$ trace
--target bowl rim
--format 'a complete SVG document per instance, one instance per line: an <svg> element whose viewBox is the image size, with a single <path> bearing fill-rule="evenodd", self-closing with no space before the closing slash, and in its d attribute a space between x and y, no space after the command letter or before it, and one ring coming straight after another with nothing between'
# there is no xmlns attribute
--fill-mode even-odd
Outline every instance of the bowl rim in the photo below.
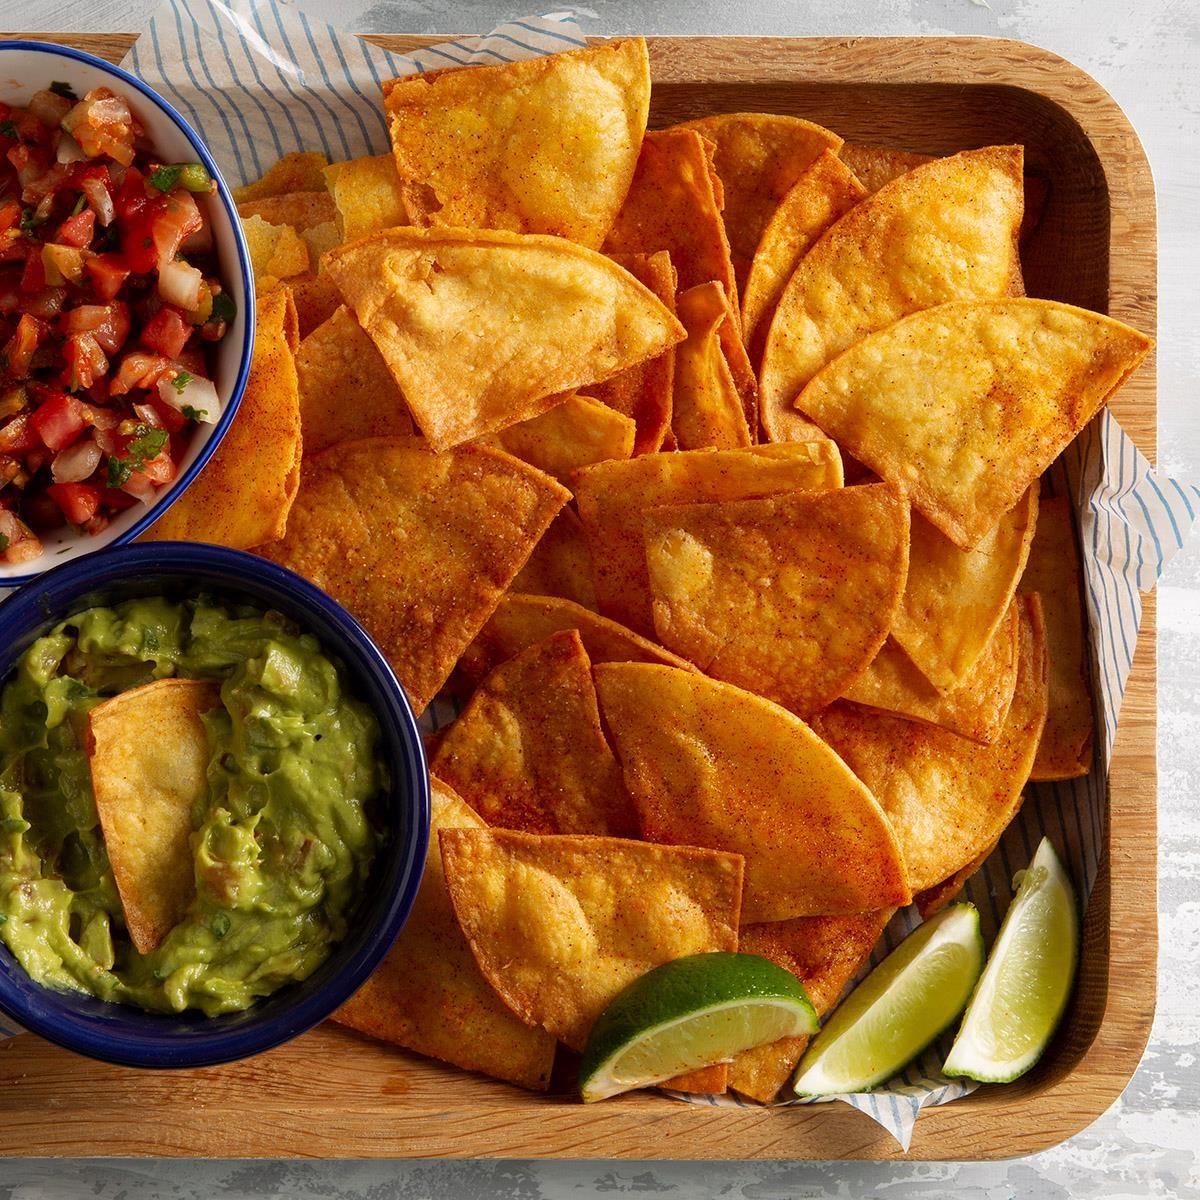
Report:
<svg viewBox="0 0 1200 1200"><path fill-rule="evenodd" d="M73 558L70 562L83 560L100 551L125 545L147 530L184 492L207 463L226 435L238 410L249 378L256 326L256 300L249 251L233 196L217 164L201 138L177 109L159 93L130 72L93 54L68 46L31 39L0 40L0 53L22 51L53 55L82 62L112 75L160 109L178 127L216 184L218 200L232 232L238 261L242 294L239 299L244 315L244 332L237 373L222 414L190 466L168 485L144 514L124 531ZM51 564L32 572L0 578L0 589L21 587L64 564Z"/></svg>

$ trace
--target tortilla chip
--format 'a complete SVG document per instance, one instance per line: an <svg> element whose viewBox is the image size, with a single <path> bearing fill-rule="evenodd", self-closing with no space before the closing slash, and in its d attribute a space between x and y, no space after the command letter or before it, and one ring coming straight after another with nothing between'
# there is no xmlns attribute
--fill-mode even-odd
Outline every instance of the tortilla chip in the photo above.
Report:
<svg viewBox="0 0 1200 1200"><path fill-rule="evenodd" d="M692 1094L712 1095L725 1093L728 1087L729 1065L725 1063L719 1063L712 1066L698 1069L665 1081L660 1086L665 1089Z"/></svg>
<svg viewBox="0 0 1200 1200"><path fill-rule="evenodd" d="M562 400L561 393L608 378L682 340L685 331L652 293L606 257L557 238L526 236L495 231L404 229L385 231L334 250L323 263L383 355L406 396L415 421L435 449L442 450L544 412Z"/></svg>
<svg viewBox="0 0 1200 1200"><path fill-rule="evenodd" d="M741 857L687 846L659 846L631 840L573 835L545 836L502 830L449 829L438 834L454 910L483 974L513 1011L530 1025L541 1025L573 1049L582 1050L594 1020L620 991L656 965L694 953L736 950L742 875Z"/></svg>
<svg viewBox="0 0 1200 1200"><path fill-rule="evenodd" d="M1021 597L1017 684L1003 731L990 746L981 746L942 729L886 715L839 701L813 718L813 727L872 791L890 818L903 851L909 882L914 894L931 888L953 875L998 839L1020 806L1022 789L1030 774L1047 711L1046 647L1041 609L1037 597Z"/></svg>
<svg viewBox="0 0 1200 1200"><path fill-rule="evenodd" d="M818 490L842 486L841 461L835 446L826 441L779 446L759 446L740 450L676 452L641 456L625 462L607 462L579 471L574 478L575 496L592 555L597 595L602 612L637 632L655 637L643 537L643 515L650 508L674 503L731 501L798 490Z"/></svg>
<svg viewBox="0 0 1200 1200"><path fill-rule="evenodd" d="M201 473L141 538L149 541L178 540L207 542L237 549L250 549L282 537L299 484L302 443L298 382L292 342L296 334L296 314L286 287L259 297L255 338L249 378L235 419Z"/></svg>
<svg viewBox="0 0 1200 1200"><path fill-rule="evenodd" d="M345 606L366 628L396 672L419 715L445 681L459 656L477 633L569 494L550 478L500 451L472 445L439 456L418 439L379 438L341 443L304 462L300 489L284 539L260 551L312 581Z"/></svg>
<svg viewBox="0 0 1200 1200"><path fill-rule="evenodd" d="M811 381L796 404L860 462L908 493L915 507L954 542L965 549L978 544L1138 366L1153 344L1145 335L1105 316L1048 300L1015 300L954 303L914 314L858 343Z"/></svg>
<svg viewBox="0 0 1200 1200"><path fill-rule="evenodd" d="M854 174L869 194L873 194L889 183L917 167L935 161L935 156L872 145L857 144L848 142L841 147L840 159Z"/></svg>
<svg viewBox="0 0 1200 1200"><path fill-rule="evenodd" d="M983 865L994 850L999 839L986 847L977 857L941 883L914 896L914 903L924 921L946 907L956 899L968 881Z"/></svg>
<svg viewBox="0 0 1200 1200"><path fill-rule="evenodd" d="M239 203L238 211L244 222L248 219L257 216L267 223L277 226L289 226L300 232L337 220L337 209L333 198L322 186L321 190L292 192Z"/></svg>
<svg viewBox="0 0 1200 1200"><path fill-rule="evenodd" d="M305 337L331 317L342 305L340 292L329 276L320 270L289 278L288 286L292 292L297 315L300 337Z"/></svg>
<svg viewBox="0 0 1200 1200"><path fill-rule="evenodd" d="M952 300L1018 295L1022 293L1017 237L1022 208L1022 149L1018 146L969 151L916 168L857 205L820 238L800 263L783 292L766 337L760 377L762 424L774 441L794 440L794 400L823 366L871 332L883 329L910 313Z"/></svg>
<svg viewBox="0 0 1200 1200"><path fill-rule="evenodd" d="M328 165L324 173L324 179L336 207L341 226L342 240L352 241L380 230L410 224L404 202L401 183L392 154L357 158Z"/></svg>
<svg viewBox="0 0 1200 1200"><path fill-rule="evenodd" d="M439 72L434 79L416 74L385 85L385 104L395 159L408 212L417 224L551 234L594 248L601 246L630 185L646 125L650 92L649 64L644 39L628 38L558 54L499 65Z"/></svg>
<svg viewBox="0 0 1200 1200"><path fill-rule="evenodd" d="M865 671L885 641L904 588L908 556L908 504L892 488L879 484L713 504L688 504L651 508L644 517L644 541L655 629L663 644L693 662L704 673L764 696L804 718L838 697Z"/></svg>
<svg viewBox="0 0 1200 1200"><path fill-rule="evenodd" d="M438 829L483 827L483 821L446 784L432 777L430 840L419 891L401 933L381 965L355 995L332 1015L335 1021L366 1034L461 1067L539 1091L547 1089L556 1049L553 1037L518 1020L482 976L456 918L448 894L438 842Z"/></svg>
<svg viewBox="0 0 1200 1200"><path fill-rule="evenodd" d="M347 308L342 306L324 323L303 340L296 358L304 452L309 457L338 442L376 436L412 434L413 426L404 398L377 349Z"/></svg>
<svg viewBox="0 0 1200 1200"><path fill-rule="evenodd" d="M526 563L513 581L511 588L512 592L538 596L562 597L592 610L597 609L590 554L582 525L573 509L569 506L562 509L537 544Z"/></svg>
<svg viewBox="0 0 1200 1200"><path fill-rule="evenodd" d="M613 663L596 665L594 673L604 721L638 811L643 837L655 842L693 844L745 856L744 918L747 923L821 914L842 914L907 903L910 898L897 842L886 815L867 789L803 721L768 700L696 673L647 664Z"/></svg>
<svg viewBox="0 0 1200 1200"><path fill-rule="evenodd" d="M1037 780L1058 780L1085 776L1091 768L1094 720L1088 676L1088 657L1081 591L1081 569L1068 497L1043 498L1030 553L1019 586L1023 593L1035 592L1040 596L1044 613L1049 657L1049 711L1030 778Z"/></svg>
<svg viewBox="0 0 1200 1200"><path fill-rule="evenodd" d="M242 219L242 223L254 276L256 289L264 291L274 288L283 280L306 273L310 268L310 255L308 247L302 236L291 226L271 224L256 215Z"/></svg>
<svg viewBox="0 0 1200 1200"><path fill-rule="evenodd" d="M321 152L293 152L284 155L257 181L232 189L233 198L238 205L267 198L296 192L319 191L325 186L322 172L328 164L328 159Z"/></svg>
<svg viewBox="0 0 1200 1200"><path fill-rule="evenodd" d="M152 952L186 913L194 896L194 875L190 842L193 805L208 792L209 745L203 714L220 703L220 685L210 681L167 678L125 691L89 710L87 733L88 761L96 809L131 940L140 955Z"/></svg>

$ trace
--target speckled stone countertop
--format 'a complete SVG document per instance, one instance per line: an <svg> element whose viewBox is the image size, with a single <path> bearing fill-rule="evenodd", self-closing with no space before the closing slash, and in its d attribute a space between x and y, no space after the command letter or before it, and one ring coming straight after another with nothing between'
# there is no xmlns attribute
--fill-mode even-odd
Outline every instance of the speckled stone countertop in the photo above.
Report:
<svg viewBox="0 0 1200 1200"><path fill-rule="evenodd" d="M0 1161L0 1200L241 1200L245 1198L412 1200L541 1200L632 1195L687 1200L718 1196L744 1200L880 1196L892 1198L957 1196L960 1200L1200 1196L1200 1007L1196 1000L1200 947L1200 538L1195 533L1159 587L1160 953L1157 1019L1143 1063L1121 1100L1089 1129L1059 1147L1032 1158L989 1164L539 1162L181 1162L154 1160ZM1127 111L1146 146L1157 182L1160 226L1159 465L1200 480L1200 5L1194 0L801 0L588 0L597 17L587 25L593 33L819 35L988 35L1027 40L1062 54L1093 74ZM345 27L368 32L483 32L504 17L538 9L533 0L507 4L485 0L306 0L306 7ZM139 29L155 0L0 0L0 29L108 31Z"/></svg>

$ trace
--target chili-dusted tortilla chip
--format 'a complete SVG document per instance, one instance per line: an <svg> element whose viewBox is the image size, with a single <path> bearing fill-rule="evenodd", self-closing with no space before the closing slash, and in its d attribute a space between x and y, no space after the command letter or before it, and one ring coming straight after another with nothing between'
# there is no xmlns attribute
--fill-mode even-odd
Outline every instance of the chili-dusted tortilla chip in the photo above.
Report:
<svg viewBox="0 0 1200 1200"><path fill-rule="evenodd" d="M131 940L140 954L152 952L185 914L195 894L191 843L193 805L208 792L209 745L202 715L220 703L220 687L215 682L169 678L127 690L89 710L87 734L88 762L96 808Z"/></svg>
<svg viewBox="0 0 1200 1200"><path fill-rule="evenodd" d="M341 293L326 272L320 270L289 278L287 282L292 294L297 313L300 337L305 337L331 317L342 304Z"/></svg>
<svg viewBox="0 0 1200 1200"><path fill-rule="evenodd" d="M392 154L385 154L354 159L328 165L324 173L324 179L335 204L341 225L342 241L352 241L380 230L410 224L404 202L401 183Z"/></svg>
<svg viewBox="0 0 1200 1200"><path fill-rule="evenodd" d="M915 507L953 541L967 549L979 543L1139 365L1153 344L1150 338L1115 320L1080 308L1040 299L950 303L914 314L858 343L811 381L797 401L800 409L858 460L908 493Z"/></svg>
<svg viewBox="0 0 1200 1200"><path fill-rule="evenodd" d="M997 839L968 864L942 882L914 896L914 903L924 921L953 902L961 892L969 879L979 870L996 847Z"/></svg>
<svg viewBox="0 0 1200 1200"><path fill-rule="evenodd" d="M804 717L840 696L865 671L885 641L902 594L907 569L909 509L902 497L887 485L879 484L712 504L686 504L652 508L645 515L644 534L654 625L661 642L712 676L764 696Z"/></svg>
<svg viewBox="0 0 1200 1200"><path fill-rule="evenodd" d="M1049 710L1031 776L1035 780L1056 780L1085 776L1091 767L1094 718L1088 681L1087 650L1080 585L1081 571L1068 497L1054 497L1041 500L1036 532L1019 586L1022 592L1036 592L1041 598L1045 621L1049 661Z"/></svg>
<svg viewBox="0 0 1200 1200"><path fill-rule="evenodd" d="M694 844L745 855L744 921L776 921L804 915L841 914L907 903L910 897L897 841L887 818L870 792L803 721L768 700L694 672L647 664L607 663L593 669L604 721L638 811L643 836L654 842Z"/></svg>
<svg viewBox="0 0 1200 1200"><path fill-rule="evenodd" d="M496 229L556 235L596 249L603 241L630 185L646 125L650 92L649 64L644 39L633 38L507 64L441 72L432 79L416 74L385 85L385 104L395 159L409 216L418 224Z"/></svg>
<svg viewBox="0 0 1200 1200"><path fill-rule="evenodd" d="M492 231L402 229L387 230L334 250L323 262L366 331L371 335L404 392L415 421L435 449L442 450L544 412L562 400L561 393L600 381L659 353L684 337L684 330L658 298L608 258L560 239Z"/></svg>
<svg viewBox="0 0 1200 1200"><path fill-rule="evenodd" d="M729 501L798 490L818 490L842 486L841 460L835 446L827 440L783 446L760 446L734 451L699 451L644 455L625 462L607 462L581 470L574 478L574 490L592 555L597 595L602 612L636 631L655 637L643 539L643 516L648 508L675 503Z"/></svg>
<svg viewBox="0 0 1200 1200"><path fill-rule="evenodd" d="M233 198L238 205L249 202L296 192L318 191L324 188L325 184L322 172L329 162L323 153L315 152L293 152L283 156L259 179L252 183L233 189Z"/></svg>
<svg viewBox="0 0 1200 1200"><path fill-rule="evenodd" d="M795 398L824 365L868 334L918 310L958 299L985 299L1022 293L1017 237L1022 211L1022 147L992 147L938 160L907 173L856 206L824 234L801 261L782 294L767 335L759 378L763 425L774 441L793 440Z"/></svg>
<svg viewBox="0 0 1200 1200"><path fill-rule="evenodd" d="M261 549L263 554L313 581L350 610L377 643L408 692L414 711L420 714L438 690L570 493L550 478L499 450L472 445L438 455L419 439L379 438L338 444L304 462L300 491L284 539Z"/></svg>
<svg viewBox="0 0 1200 1200"><path fill-rule="evenodd" d="M874 794L887 813L902 848L910 886L915 894L936 886L970 862L997 839L1017 811L1034 760L1047 710L1046 650L1043 621L1037 596L1019 598L1020 618L1017 684L1004 728L992 744L984 747L947 731L839 701L813 718L813 727Z"/></svg>
<svg viewBox="0 0 1200 1200"><path fill-rule="evenodd" d="M253 353L248 381L235 420L201 473L155 523L142 539L202 541L242 550L253 548L282 537L299 484L301 449L301 422L294 345L297 318L288 289L282 288L260 296Z"/></svg>
<svg viewBox="0 0 1200 1200"><path fill-rule="evenodd" d="M742 879L741 857L687 846L662 846L626 839L564 835L535 835L503 830L448 829L438 835L454 910L484 975L512 1010L527 1023L544 1027L572 1048L580 1051L597 1016L622 989L656 965L694 953L736 950Z"/></svg>
<svg viewBox="0 0 1200 1200"><path fill-rule="evenodd" d="M484 827L476 813L442 781L432 777L430 840L419 891L399 937L380 966L356 994L333 1014L334 1020L355 1030L461 1067L536 1090L547 1089L555 1052L555 1038L518 1020L482 976L456 918L448 894L438 842L438 829Z"/></svg>
<svg viewBox="0 0 1200 1200"><path fill-rule="evenodd" d="M873 145L859 144L847 142L841 148L839 156L871 195L882 187L917 167L935 161L934 156Z"/></svg>
<svg viewBox="0 0 1200 1200"><path fill-rule="evenodd" d="M273 225L280 226L289 226L300 232L337 220L337 210L332 196L323 189L276 195L244 202L238 204L238 211L243 220L256 216Z"/></svg>
<svg viewBox="0 0 1200 1200"><path fill-rule="evenodd" d="M511 585L512 592L538 596L561 597L593 610L597 609L590 554L582 525L573 509L569 506L562 509L535 547L529 558Z"/></svg>
<svg viewBox="0 0 1200 1200"><path fill-rule="evenodd" d="M251 216L243 219L242 223L255 279L256 290L267 291L277 287L281 281L307 273L310 268L310 252L304 238L290 225L269 223L259 216Z"/></svg>

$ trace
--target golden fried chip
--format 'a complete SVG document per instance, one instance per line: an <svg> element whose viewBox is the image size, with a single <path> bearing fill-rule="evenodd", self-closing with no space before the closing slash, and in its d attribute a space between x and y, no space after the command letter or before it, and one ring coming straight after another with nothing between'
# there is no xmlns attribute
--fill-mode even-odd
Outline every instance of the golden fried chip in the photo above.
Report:
<svg viewBox="0 0 1200 1200"><path fill-rule="evenodd" d="M419 439L378 438L338 444L304 462L300 490L283 540L262 548L263 554L301 574L331 594L361 622L392 665L418 715L427 706L569 495L557 482L504 453L487 447L468 446L438 455Z"/></svg>
<svg viewBox="0 0 1200 1200"><path fill-rule="evenodd" d="M395 944L369 980L332 1015L335 1021L366 1034L461 1067L536 1090L547 1089L555 1051L554 1037L519 1021L482 976L456 918L448 894L438 842L438 829L482 827L485 823L444 782L432 777L430 839L423 876L413 907Z"/></svg>
<svg viewBox="0 0 1200 1200"><path fill-rule="evenodd" d="M323 153L315 152L293 152L283 156L259 179L252 183L233 189L233 198L238 205L271 197L299 192L324 190L325 184L322 172L329 162Z"/></svg>
<svg viewBox="0 0 1200 1200"><path fill-rule="evenodd" d="M561 393L600 381L659 353L684 337L684 330L660 300L608 258L560 239L492 231L405 229L387 230L334 250L323 262L363 326L376 343L405 394L415 421L435 449L445 449L539 414L561 402Z"/></svg>
<svg viewBox="0 0 1200 1200"><path fill-rule="evenodd" d="M255 280L256 289L264 291L272 289L283 280L306 273L310 268L310 256L307 244L292 226L270 224L259 216L243 218L242 224Z"/></svg>
<svg viewBox="0 0 1200 1200"><path fill-rule="evenodd" d="M341 293L326 272L318 271L289 278L287 284L292 292L297 315L300 337L305 337L331 317L342 304Z"/></svg>
<svg viewBox="0 0 1200 1200"><path fill-rule="evenodd" d="M570 506L562 509L537 544L526 563L513 581L511 592L537 596L560 597L574 602L594 611L597 607L590 554L581 522Z"/></svg>
<svg viewBox="0 0 1200 1200"><path fill-rule="evenodd" d="M995 842L1016 813L1035 756L1047 710L1046 649L1041 609L1036 596L1019 598L1020 618L1017 684L1003 730L991 745L983 746L941 729L838 701L813 718L813 727L872 791L888 815L901 846L911 888L917 894L946 880Z"/></svg>
<svg viewBox="0 0 1200 1200"><path fill-rule="evenodd" d="M664 645L692 661L704 673L764 696L804 718L838 697L870 664L886 638L903 591L908 559L908 504L892 488L878 484L711 504L685 504L651 508L644 517L644 540L655 630Z"/></svg>
<svg viewBox="0 0 1200 1200"><path fill-rule="evenodd" d="M152 952L185 914L195 893L191 842L193 805L208 793L209 745L202 715L220 703L220 688L216 682L168 678L128 690L90 709L87 732L88 762L96 809L131 940L140 954Z"/></svg>
<svg viewBox="0 0 1200 1200"><path fill-rule="evenodd" d="M917 167L935 161L934 156L873 145L847 143L841 147L840 158L853 173L869 194L873 194L889 183Z"/></svg>
<svg viewBox="0 0 1200 1200"><path fill-rule="evenodd" d="M774 441L794 440L794 400L823 366L868 334L918 310L957 299L985 299L1022 293L1017 237L1022 208L1022 147L992 147L938 160L909 172L856 206L822 236L801 261L784 290L767 334L759 381L763 425Z"/></svg>
<svg viewBox="0 0 1200 1200"><path fill-rule="evenodd" d="M308 249L311 263L317 264L325 253L341 243L342 239L336 221L327 221L299 232Z"/></svg>
<svg viewBox="0 0 1200 1200"><path fill-rule="evenodd" d="M697 673L646 664L609 662L593 669L603 718L638 811L643 836L655 842L694 844L745 856L744 921L772 921L807 915L842 914L907 903L910 897L896 838L885 814L868 790L802 720L766 699Z"/></svg>
<svg viewBox="0 0 1200 1200"><path fill-rule="evenodd" d="M323 189L270 196L237 204L238 211L243 220L256 216L273 225L280 226L289 226L299 231L309 230L317 226L337 220L337 210L332 196Z"/></svg>
<svg viewBox="0 0 1200 1200"><path fill-rule="evenodd" d="M736 950L743 862L739 856L685 846L664 846L624 839L568 835L533 835L513 831L452 829L439 834L447 881L456 915L485 977L515 1013L530 1024L544 1027L573 1049L582 1049L594 1020L624 987L661 963L695 953Z"/></svg>
<svg viewBox="0 0 1200 1200"><path fill-rule="evenodd" d="M341 224L342 240L352 241L380 230L410 224L405 207L401 183L393 156L389 153L343 161L329 165L324 172L324 179L333 198Z"/></svg>
<svg viewBox="0 0 1200 1200"><path fill-rule="evenodd" d="M953 902L961 892L968 881L983 865L998 844L998 840L988 846L974 859L945 880L931 888L914 895L914 903L924 921Z"/></svg>
<svg viewBox="0 0 1200 1200"><path fill-rule="evenodd" d="M826 441L755 447L732 451L700 451L646 455L624 462L601 463L576 473L573 486L592 555L597 595L602 612L635 631L655 636L643 538L643 515L648 508L675 503L728 501L800 490L818 490L842 486L841 459L832 443Z"/></svg>
<svg viewBox="0 0 1200 1200"><path fill-rule="evenodd" d="M644 39L631 37L573 51L504 64L405 77L385 85L385 106L405 203L413 222L425 225L483 228L556 235L595 249L601 245L630 186L646 124L650 92L649 64Z"/></svg>

